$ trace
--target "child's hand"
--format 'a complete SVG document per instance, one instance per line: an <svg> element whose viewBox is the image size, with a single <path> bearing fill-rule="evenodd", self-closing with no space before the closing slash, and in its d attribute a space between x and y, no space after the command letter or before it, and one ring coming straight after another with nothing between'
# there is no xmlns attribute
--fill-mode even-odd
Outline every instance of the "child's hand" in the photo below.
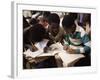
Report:
<svg viewBox="0 0 100 80"><path fill-rule="evenodd" d="M76 50L71 48L68 48L67 51L71 54L75 54L76 52Z"/></svg>
<svg viewBox="0 0 100 80"><path fill-rule="evenodd" d="M65 45L63 47L64 50L67 50L69 47Z"/></svg>

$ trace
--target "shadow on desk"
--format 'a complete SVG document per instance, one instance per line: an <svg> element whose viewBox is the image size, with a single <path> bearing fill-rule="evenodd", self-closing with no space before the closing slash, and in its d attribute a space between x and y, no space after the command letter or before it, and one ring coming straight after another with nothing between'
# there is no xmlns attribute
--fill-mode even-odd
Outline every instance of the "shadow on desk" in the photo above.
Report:
<svg viewBox="0 0 100 80"><path fill-rule="evenodd" d="M80 59L73 65L76 67L87 66L91 66L91 57L90 56L86 56L86 57Z"/></svg>
<svg viewBox="0 0 100 80"><path fill-rule="evenodd" d="M47 68L54 68L63 67L62 62L63 61L56 60L54 56L48 56L50 57L46 56L48 57L44 56L46 57L42 57L34 58L39 62L35 63L33 63L35 62L31 63L24 58L22 59L24 60L23 63L23 69L34 69ZM78 67L87 66L91 66L91 58L89 56L85 56L87 57L77 59L70 63L69 63L67 67ZM58 62L57 63L57 61L58 61ZM58 65L58 63L59 63L59 64ZM60 65L60 66L59 67L59 65Z"/></svg>
<svg viewBox="0 0 100 80"><path fill-rule="evenodd" d="M24 58L23 65L23 69L34 69L47 68L53 68L57 67L56 61L54 56L51 56L43 58L38 58L39 61L40 60L40 61L36 63L33 62L33 63L28 62L24 57L23 60ZM43 59L44 60L41 60L39 59Z"/></svg>

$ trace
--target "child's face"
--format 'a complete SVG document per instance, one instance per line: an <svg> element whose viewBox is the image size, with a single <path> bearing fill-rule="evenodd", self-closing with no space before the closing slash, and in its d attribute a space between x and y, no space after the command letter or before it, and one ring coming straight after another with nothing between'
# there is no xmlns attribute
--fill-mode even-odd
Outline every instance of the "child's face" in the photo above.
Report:
<svg viewBox="0 0 100 80"><path fill-rule="evenodd" d="M59 25L55 23L51 23L49 26L49 28L50 32L54 35L58 35L57 34L59 31Z"/></svg>
<svg viewBox="0 0 100 80"><path fill-rule="evenodd" d="M39 24L42 24L44 28L46 28L48 24L48 23L44 18L40 18L39 20Z"/></svg>
<svg viewBox="0 0 100 80"><path fill-rule="evenodd" d="M70 34L75 32L76 27L74 25L72 26L68 27L70 28L64 28L64 29L66 33L66 34Z"/></svg>
<svg viewBox="0 0 100 80"><path fill-rule="evenodd" d="M65 30L66 34L71 34L72 32L72 28L66 28Z"/></svg>

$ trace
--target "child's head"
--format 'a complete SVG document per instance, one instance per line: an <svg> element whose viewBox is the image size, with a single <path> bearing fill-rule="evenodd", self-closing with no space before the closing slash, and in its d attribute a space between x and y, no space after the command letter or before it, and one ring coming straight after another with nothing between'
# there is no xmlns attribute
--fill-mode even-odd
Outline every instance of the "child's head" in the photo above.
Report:
<svg viewBox="0 0 100 80"><path fill-rule="evenodd" d="M49 26L49 30L53 35L57 35L57 34L59 31L59 26L60 20L59 16L55 13L53 13L49 15L48 20Z"/></svg>
<svg viewBox="0 0 100 80"><path fill-rule="evenodd" d="M82 21L83 21L83 26L87 26L85 25L87 24L91 25L91 14L84 14Z"/></svg>
<svg viewBox="0 0 100 80"><path fill-rule="evenodd" d="M69 13L70 16L73 17L74 20L76 20L78 16L78 13Z"/></svg>
<svg viewBox="0 0 100 80"><path fill-rule="evenodd" d="M51 13L48 11L44 11L43 13L43 17L46 19L48 19L48 17Z"/></svg>
<svg viewBox="0 0 100 80"><path fill-rule="evenodd" d="M53 23L59 24L60 23L60 19L58 15L55 13L51 13L48 18L48 23L51 25Z"/></svg>
<svg viewBox="0 0 100 80"><path fill-rule="evenodd" d="M68 34L73 33L75 31L75 27L76 27L74 22L74 18L73 17L69 15L65 15L62 22L63 27L67 35Z"/></svg>
<svg viewBox="0 0 100 80"><path fill-rule="evenodd" d="M46 11L45 10L42 14L42 16L39 16L38 19L39 20L39 24L42 24L44 28L46 28L47 30L48 26L47 28L48 24L48 17L50 14L50 12Z"/></svg>
<svg viewBox="0 0 100 80"><path fill-rule="evenodd" d="M48 22L43 16L41 16L37 19L39 20L39 24L42 24L45 29L47 28Z"/></svg>
<svg viewBox="0 0 100 80"><path fill-rule="evenodd" d="M43 40L44 38L44 36L46 32L45 28L40 24L35 24L32 28L31 26L30 32L30 36L31 42L39 42Z"/></svg>

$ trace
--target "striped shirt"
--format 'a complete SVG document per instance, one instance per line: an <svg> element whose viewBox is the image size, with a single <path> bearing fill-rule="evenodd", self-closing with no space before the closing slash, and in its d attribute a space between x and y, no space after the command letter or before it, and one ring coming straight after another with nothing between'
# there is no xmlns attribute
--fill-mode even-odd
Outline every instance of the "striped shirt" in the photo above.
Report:
<svg viewBox="0 0 100 80"><path fill-rule="evenodd" d="M64 44L70 47L71 48L76 50L76 53L90 53L91 49L91 45L89 37L86 33L83 28L77 25L76 28L75 32L73 33L75 34L67 34L63 37L65 37L64 40Z"/></svg>

